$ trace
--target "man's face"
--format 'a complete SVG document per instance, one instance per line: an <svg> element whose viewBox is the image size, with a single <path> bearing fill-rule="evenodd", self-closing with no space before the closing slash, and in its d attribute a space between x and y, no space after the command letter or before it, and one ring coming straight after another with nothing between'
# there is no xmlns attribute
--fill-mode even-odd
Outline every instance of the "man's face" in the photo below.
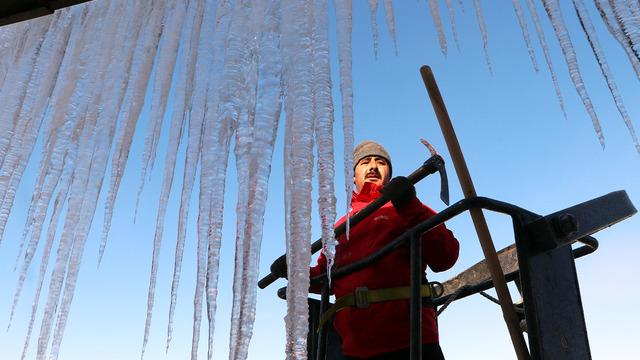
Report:
<svg viewBox="0 0 640 360"><path fill-rule="evenodd" d="M389 182L390 172L390 168L386 159L378 156L368 156L359 160L355 167L354 182L356 187L356 191L359 193L366 182L371 182L380 185L384 185Z"/></svg>

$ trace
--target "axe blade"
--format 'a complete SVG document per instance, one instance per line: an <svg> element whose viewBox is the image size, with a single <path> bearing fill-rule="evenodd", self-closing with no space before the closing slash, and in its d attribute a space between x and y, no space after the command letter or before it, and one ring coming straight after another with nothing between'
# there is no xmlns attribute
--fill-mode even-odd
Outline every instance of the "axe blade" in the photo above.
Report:
<svg viewBox="0 0 640 360"><path fill-rule="evenodd" d="M437 152L433 146L429 142L423 138L421 138L420 141L423 145L427 147L432 157L438 157L440 161L436 163L437 170L440 174L441 183L441 187L440 198L448 207L449 203L449 197L448 180L444 160Z"/></svg>
<svg viewBox="0 0 640 360"><path fill-rule="evenodd" d="M447 176L446 169L443 161L443 165L441 169L440 168L441 188L440 197L443 202L444 202L448 207L450 203L449 200L449 195L448 180Z"/></svg>

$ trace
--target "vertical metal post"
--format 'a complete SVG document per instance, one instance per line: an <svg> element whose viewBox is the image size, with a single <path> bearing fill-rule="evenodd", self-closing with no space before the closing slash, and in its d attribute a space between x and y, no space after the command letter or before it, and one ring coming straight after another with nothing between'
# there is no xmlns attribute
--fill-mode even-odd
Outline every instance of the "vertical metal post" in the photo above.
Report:
<svg viewBox="0 0 640 360"><path fill-rule="evenodd" d="M322 326L318 335L317 347L316 356L316 360L325 360L326 354L326 350L327 338L329 323L327 323ZM329 286L327 281L325 281L321 293L321 301L319 311L319 319L321 319L323 314L327 310L329 301L329 295L330 291Z"/></svg>
<svg viewBox="0 0 640 360"><path fill-rule="evenodd" d="M421 360L422 346L421 326L422 314L421 287L422 278L421 249L422 246L420 234L413 233L411 238L410 247L410 266L411 270L410 281L411 292L410 303L410 360Z"/></svg>

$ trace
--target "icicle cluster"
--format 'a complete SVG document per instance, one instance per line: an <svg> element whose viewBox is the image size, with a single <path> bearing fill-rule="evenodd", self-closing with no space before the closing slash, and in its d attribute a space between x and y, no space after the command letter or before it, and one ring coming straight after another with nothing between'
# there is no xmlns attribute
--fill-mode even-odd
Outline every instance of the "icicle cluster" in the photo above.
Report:
<svg viewBox="0 0 640 360"><path fill-rule="evenodd" d="M106 191L104 223L98 254L99 263L103 259L117 197L137 129L145 132L136 209L144 186L156 161L160 132L166 119L169 131L153 244L146 317L142 340L142 357L149 337L166 212L178 161L184 161L166 346L170 347L183 259L192 190L198 185L197 265L191 359L197 359L203 311L208 318L208 359L213 359L213 340L227 165L233 143L238 177L236 248L229 358L246 359L253 328L260 247L271 163L281 111L286 110L284 154L286 248L289 273L286 358L306 360L308 268L310 262L312 163L317 163L318 199L325 255L330 269L337 249L332 227L336 216L334 188L334 111L328 38L329 0L292 0L276 2L267 0L174 0L140 1L111 0L91 2L58 11L53 15L0 28L0 243L23 174L38 140L42 142L41 160L16 260L19 271L9 322L13 320L29 269L37 263L39 268L22 358L26 358L34 329L38 329L36 359L57 358L75 290L84 250L101 191ZM352 36L352 0L335 1L341 115L344 150L343 164L347 205L351 199L353 133ZM640 80L640 2L624 0L595 0L595 5L610 34L620 43ZM561 47L572 80L592 120L597 135L604 147L604 136L584 83L558 0L541 1ZM583 0L572 0L572 5L620 113L639 152L640 145ZM536 4L531 0L525 1L562 110L564 104ZM521 0L511 0L534 68L538 68ZM447 42L438 1L428 1L442 53L447 53ZM472 1L489 70L489 37L479 0ZM382 0L387 27L397 53L396 28L392 0ZM374 52L378 53L377 13L380 0L369 0ZM458 48L454 3L445 1L454 40ZM36 327L36 313L40 307L45 316ZM187 147L184 159L178 157L180 146ZM35 257L38 248L43 248L40 259ZM145 105L149 115L141 119Z"/></svg>
<svg viewBox="0 0 640 360"><path fill-rule="evenodd" d="M39 306L44 306L44 316L39 328L36 358L57 358L70 309L85 245L101 191L106 191L105 218L97 259L103 260L116 199L137 128L146 130L136 211L148 175L155 162L161 127L168 120L168 141L153 244L146 319L142 339L142 358L147 344L152 319L165 216L181 144L186 143L166 349L170 346L187 229L191 194L196 182L196 170L200 166L196 288L191 359L197 358L204 299L209 322L208 359L213 359L213 338L227 158L234 142L238 181L236 252L230 359L246 359L254 321L260 246L271 162L285 90L290 155L288 195L290 268L308 275L310 237L312 158L315 145L318 152L319 205L327 251L331 252L335 214L333 147L333 124L328 35L328 5L326 1L281 3L264 0L221 1L177 0L134 2L112 0L93 2L58 11L55 15L0 28L0 85L1 103L0 140L1 178L0 233L4 230L20 180L39 136L43 138L42 160L20 246L18 283L11 312L12 319L37 248L44 247L33 305L22 357L26 357ZM290 315L291 357L306 358L306 301L307 278L291 276ZM43 286L48 286L47 299L39 299ZM150 116L140 118L146 100ZM48 281L46 270L51 261L54 265ZM351 117L344 129L352 135ZM109 171L111 177L103 190L103 180ZM298 10L309 14L309 18L298 17ZM349 108L352 97L346 96L344 104Z"/></svg>
<svg viewBox="0 0 640 360"><path fill-rule="evenodd" d="M608 30L624 49L639 79L640 77L640 2L624 0L594 0L595 5ZM592 121L597 136L604 149L604 135L598 118L582 77L576 53L564 21L560 0L542 0L542 5L551 23L568 68L570 77ZM628 130L636 149L640 154L640 144L631 119L627 112L608 65L603 51L601 50L595 28L583 0L572 0L572 4L579 22L610 91L615 104ZM534 25L563 115L567 117L562 96L546 39L534 0L524 0ZM530 39L527 21L520 0L512 0L514 11L522 32L525 44L534 69L539 71L534 49ZM483 48L489 72L493 72L488 50L489 38L480 0L472 0L482 40ZM429 7L437 32L441 51L446 55L447 45L437 1L428 0ZM451 0L446 2L452 28L452 32L457 45L456 27L454 18L455 14ZM464 11L461 1L458 6Z"/></svg>

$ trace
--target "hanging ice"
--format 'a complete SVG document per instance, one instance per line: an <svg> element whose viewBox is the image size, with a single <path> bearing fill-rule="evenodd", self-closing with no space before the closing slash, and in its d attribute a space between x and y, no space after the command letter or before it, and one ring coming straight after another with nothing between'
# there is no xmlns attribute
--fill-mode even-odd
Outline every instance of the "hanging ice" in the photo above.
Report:
<svg viewBox="0 0 640 360"><path fill-rule="evenodd" d="M625 0L609 0L615 18L633 51L636 56L640 57L640 18L637 17L640 16L640 5L634 2Z"/></svg>
<svg viewBox="0 0 640 360"><path fill-rule="evenodd" d="M488 52L488 34L486 26L482 12L480 0L474 0L474 7L483 43L483 50L485 55L485 59L490 73L492 73L492 68L490 58Z"/></svg>
<svg viewBox="0 0 640 360"><path fill-rule="evenodd" d="M449 15L449 19L451 24L452 33L453 35L454 41L458 50L460 49L457 31L457 27L455 17L455 10L453 6L453 0L447 0L447 7Z"/></svg>
<svg viewBox="0 0 640 360"><path fill-rule="evenodd" d="M336 252L337 241L334 236L333 228L336 215L336 200L333 182L335 171L334 167L333 136L334 109L331 94L331 79L329 45L327 30L328 20L328 0L314 1L313 14L312 50L313 60L312 66L313 72L313 110L315 142L317 146L318 192L318 204L321 222L322 232L323 253L327 259L327 271L329 284L331 280L331 272Z"/></svg>
<svg viewBox="0 0 640 360"><path fill-rule="evenodd" d="M582 100L587 111L592 120L593 125L601 145L604 149L604 138L599 121L594 109L590 98L587 92L582 78L580 72L575 51L572 44L561 13L560 7L556 0L543 0L545 9L552 24L559 42L568 67L570 76L573 83Z"/></svg>
<svg viewBox="0 0 640 360"><path fill-rule="evenodd" d="M257 239L252 236L254 229L261 226L261 222L255 223L256 218L261 219L264 213L261 198L256 192L264 190L255 188L258 181L256 172L260 161L269 160L260 158L259 154L265 147L270 156L268 145L256 138L260 131L270 139L273 132L273 125L268 123L266 128L261 128L256 121L256 103L257 99L256 85L258 81L258 36L265 13L266 1L243 1L235 5L232 15L227 46L226 68L233 68L233 72L226 73L222 84L226 95L225 103L233 103L235 107L228 112L236 123L235 153L238 182L238 198L236 208L236 249L233 288L233 302L231 320L229 359L245 359L252 332L255 308L256 279L250 272L257 260L258 254L255 247ZM260 181L261 187L265 186L265 181Z"/></svg>
<svg viewBox="0 0 640 360"><path fill-rule="evenodd" d="M442 24L442 21L440 17L438 6L438 0L428 0L430 10L438 35L438 39L440 46L441 52L446 56L447 48L446 37L444 32L444 28Z"/></svg>
<svg viewBox="0 0 640 360"><path fill-rule="evenodd" d="M342 116L344 143L344 166L347 214L349 213L352 193L353 160L352 158L354 138L353 131L353 101L352 78L352 41L351 37L352 29L352 5L351 0L335 1L337 28L337 35L340 83ZM395 27L391 3L387 5L389 0L385 0L385 10L389 30L395 40ZM349 238L350 224L347 216L346 227L346 237Z"/></svg>
<svg viewBox="0 0 640 360"><path fill-rule="evenodd" d="M285 105L287 128L286 138L288 163L285 178L287 199L286 210L289 220L287 224L287 266L288 272L286 330L286 359L307 359L306 342L308 327L308 309L307 298L309 282L310 247L311 233L311 183L312 167L307 165L313 163L313 126L312 79L307 67L312 61L310 12L313 11L307 1L294 1L281 9L283 76L285 80ZM350 28L350 1L336 1L338 29ZM351 88L349 83L342 87L343 99L351 99ZM348 62L341 58L341 74L350 67L350 52ZM339 33L339 43L344 44L351 32ZM347 120L351 122L351 110L349 101ZM348 95L344 93L347 87Z"/></svg>
<svg viewBox="0 0 640 360"><path fill-rule="evenodd" d="M536 31L537 36L542 48L546 63L550 73L555 92L558 98L560 107L566 120L567 117L566 112L564 106L564 102L558 83L556 74L553 65L550 53L546 42L546 38L536 9L533 0L526 0L527 6L530 12Z"/></svg>
<svg viewBox="0 0 640 360"><path fill-rule="evenodd" d="M246 194L238 197L238 213L243 215L237 217L236 254L236 262L234 277L234 308L232 314L230 349L230 359L246 359L255 316L257 272L262 234L263 219L267 197L267 185L281 106L281 70L278 60L280 58L278 30L280 5L261 1L253 6L247 19L254 24L248 28L259 32L254 35L249 33L249 49L261 49L254 52L255 57L248 57L251 61L248 65L249 81L253 76L258 78L243 85L248 91L247 105L240 115L236 132L236 146L235 150L239 189ZM257 87L245 87L250 84L257 84Z"/></svg>
<svg viewBox="0 0 640 360"><path fill-rule="evenodd" d="M615 103L626 125L638 152L640 153L640 144L637 137L630 117L624 105L620 94L611 72L604 54L599 44L596 32L586 8L581 0L572 0L581 25L586 35L591 48L603 74L613 97Z"/></svg>
<svg viewBox="0 0 640 360"><path fill-rule="evenodd" d="M513 7L519 22L527 48L528 52L534 68L537 73L539 71L538 66L532 46L530 41L528 29L524 15L522 11L519 0L512 0Z"/></svg>
<svg viewBox="0 0 640 360"><path fill-rule="evenodd" d="M398 53L398 49L396 33L395 17L393 9L393 0L383 0L386 21L388 30L393 41L394 47L396 54ZM352 0L346 0L350 3ZM351 8L350 4L348 8ZM337 33L340 33L339 29ZM341 77L342 79L342 74Z"/></svg>
<svg viewBox="0 0 640 360"><path fill-rule="evenodd" d="M219 90L221 86L223 71L215 71L222 68L225 61L225 40L228 36L231 8L229 1L224 0L218 2L216 6L214 35L211 40L210 48L212 60L210 69L202 70L207 71L206 96L203 115L204 117L201 144L201 166L198 229L197 279L194 297L194 315L191 359L196 359L200 333L202 297L204 291L206 300L208 324L208 360L213 359L213 336L215 328L215 319L218 277L219 260L224 204L225 176L229 151L228 146L233 125L226 119L217 117L218 107L220 103ZM205 43L210 40L203 34L200 41Z"/></svg>
<svg viewBox="0 0 640 360"><path fill-rule="evenodd" d="M118 109L121 114L111 116L123 116L123 122L119 126L114 152L111 164L111 177L105 207L105 220L103 238L100 245L98 258L100 263L105 247L116 197L125 168L139 115L142 108L145 90L152 68L152 60L155 56L162 26L159 17L161 14L153 14L154 18L148 18L150 28L142 30L142 21L135 21L128 36L133 35L138 47L146 46L147 48L136 49L137 57L128 56L123 70L125 75L115 86L121 90L126 86L126 93L121 93L126 99L130 96L138 96L130 102L123 102L121 97L117 107L106 108L111 111ZM147 17L148 9L142 9L140 16ZM162 4L156 4L155 8L162 8ZM164 11L171 11L168 6ZM147 51L141 55L140 51ZM149 45L144 43L150 41Z"/></svg>
<svg viewBox="0 0 640 360"><path fill-rule="evenodd" d="M182 26L186 13L186 3L183 1L174 1L170 3L170 9L166 12L162 22L166 30L164 30L167 35L162 37L159 44L158 55L155 61L156 65L152 82L153 87L147 134L145 138L145 144L142 159L141 179L136 201L135 217L139 208L139 201L145 182L148 168L154 166L158 142L166 108L169 91L174 72ZM104 243L108 235L109 225L106 221L99 257L101 258L104 248Z"/></svg>
<svg viewBox="0 0 640 360"><path fill-rule="evenodd" d="M195 10L202 12L201 32L194 28L191 34L192 50L197 46L197 59L193 69L193 96L186 95L185 99L189 102L184 114L188 119L188 134L186 154L181 193L176 244L167 330L166 352L169 349L172 337L174 316L177 299L177 293L180 280L187 227L190 199L195 181L196 170L201 151L202 130L204 122L204 105L206 89L208 85L209 71L214 55L208 46L208 41L214 37L215 31L215 3L207 2L204 7ZM207 261L199 257L206 247L199 241L197 247L197 262L198 266L196 286L199 291L204 290L204 281L199 281L205 274L203 266ZM152 150L147 146L155 148L153 132L158 131L150 126L145 143L145 150L143 156ZM144 182L144 169L141 178L141 187ZM143 158L143 168L149 165L144 163L147 159ZM201 315L201 304L198 309L198 315ZM166 105L166 97L162 102ZM202 293L199 298L201 303Z"/></svg>
<svg viewBox="0 0 640 360"><path fill-rule="evenodd" d="M22 173L19 169L23 169L27 159L21 160L23 152L16 153L16 150L22 150L22 144L15 144L15 139L22 140L23 135L21 129L25 124L16 117L23 106L29 81L44 38L43 33L48 29L51 19L42 19L32 23L24 36L16 45L21 45L23 50L22 54L18 53L18 57L23 57L24 61L18 63L17 71L11 71L7 74L0 90L0 97L3 101L0 105L0 132L0 156L2 160L0 172L0 239L4 233L4 229L15 197L15 193ZM37 99L26 99L28 103Z"/></svg>
<svg viewBox="0 0 640 360"><path fill-rule="evenodd" d="M371 26L372 30L373 44L374 55L377 59L379 36L377 22L377 18L378 0L370 0L368 1L371 17ZM317 30L314 30L314 34L315 32Z"/></svg>
<svg viewBox="0 0 640 360"><path fill-rule="evenodd" d="M182 137L183 124L187 115L186 104L190 96L190 85L193 81L195 62L197 55L196 41L199 34L203 11L203 3L191 1L188 5L186 17L181 33L182 45L179 50L178 71L175 81L176 95L173 99L173 106L165 164L154 237L152 262L147 304L147 314L142 349L143 357L148 336L154 302L159 256L163 234L167 204L173 182L174 171L179 144ZM167 347L169 344L169 336L168 334Z"/></svg>
<svg viewBox="0 0 640 360"><path fill-rule="evenodd" d="M595 0L595 4L607 28L614 38L615 38L625 51L630 61L639 80L640 80L640 54L634 51L631 43L622 30L618 22L608 1L602 0Z"/></svg>
<svg viewBox="0 0 640 360"><path fill-rule="evenodd" d="M37 359L47 358L48 344L51 340L51 349L48 356L56 359L73 296L83 250L97 202L107 161L110 142L109 136L114 125L113 119L98 116L98 111L94 97L100 96L97 92L85 89L88 85L100 80L98 72L90 71L88 64L89 59L81 54L90 54L98 52L97 45L89 40L88 34L100 31L101 22L93 22L88 20L95 16L101 17L107 9L105 5L85 8L79 29L77 51L73 54L75 58L73 71L77 76L77 80L70 88L71 93L70 100L64 112L60 111L57 115L75 124L76 131L71 138L62 138L58 146L77 144L77 152L69 189L68 208L63 229L58 248L56 261L49 286L48 296L38 342ZM53 316L58 316L53 329Z"/></svg>
<svg viewBox="0 0 640 360"><path fill-rule="evenodd" d="M34 69L27 89L26 100L21 109L17 119L29 118L31 122L23 136L15 136L11 139L19 139L23 140L22 146L17 145L9 146L9 150L21 151L18 156L22 157L18 178L20 177L36 142L37 134L41 124L45 107L54 85L54 78L51 72L44 71L47 66L58 68L62 60L63 50L70 35L69 16L63 12L57 14L65 20L52 22L53 28L47 33L42 45L41 53L34 65ZM26 275L36 250L44 221L49 201L38 202L39 192L34 192L23 233L20 248L22 248L27 236L31 235L25 251L24 259L14 297L9 322L10 326ZM2 172L9 164L5 160L2 164Z"/></svg>

